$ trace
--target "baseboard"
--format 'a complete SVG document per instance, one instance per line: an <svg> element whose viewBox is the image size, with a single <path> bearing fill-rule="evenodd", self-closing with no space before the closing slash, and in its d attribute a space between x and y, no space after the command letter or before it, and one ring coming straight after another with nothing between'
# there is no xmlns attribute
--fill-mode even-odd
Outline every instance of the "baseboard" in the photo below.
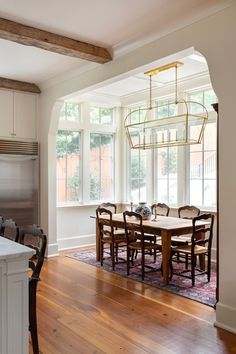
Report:
<svg viewBox="0 0 236 354"><path fill-rule="evenodd" d="M56 256L60 255L59 254L58 243L54 243L56 244L48 244L46 255L47 259L48 258Z"/></svg>
<svg viewBox="0 0 236 354"><path fill-rule="evenodd" d="M233 333L236 333L236 308L218 302L216 305L216 321L214 322L214 326L218 327Z"/></svg>
<svg viewBox="0 0 236 354"><path fill-rule="evenodd" d="M58 247L60 251L63 250L79 248L89 246L94 246L96 243L96 238L95 234L90 234L88 235L83 235L72 237L65 238L61 239L58 239Z"/></svg>

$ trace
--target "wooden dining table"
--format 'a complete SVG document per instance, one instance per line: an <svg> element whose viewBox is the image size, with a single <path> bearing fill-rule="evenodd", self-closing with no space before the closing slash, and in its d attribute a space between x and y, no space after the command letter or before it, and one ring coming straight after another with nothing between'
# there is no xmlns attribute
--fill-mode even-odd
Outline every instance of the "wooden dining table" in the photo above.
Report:
<svg viewBox="0 0 236 354"><path fill-rule="evenodd" d="M144 233L152 234L161 236L162 244L162 256L163 278L163 282L166 286L169 282L169 275L170 269L169 265L171 253L171 237L186 234L191 234L193 229L192 224L192 220L166 216L157 216L157 220L154 222L154 217L150 220L143 220L143 225ZM112 223L114 227L124 228L123 213L113 214L112 219ZM100 259L100 237L99 232L98 223L96 223L96 258L98 262ZM200 258L200 268L205 270L205 258L204 256ZM210 224L206 221L199 221L198 224L200 226L204 226ZM137 222L135 218L130 218L130 222ZM100 219L106 219L106 217L101 216Z"/></svg>

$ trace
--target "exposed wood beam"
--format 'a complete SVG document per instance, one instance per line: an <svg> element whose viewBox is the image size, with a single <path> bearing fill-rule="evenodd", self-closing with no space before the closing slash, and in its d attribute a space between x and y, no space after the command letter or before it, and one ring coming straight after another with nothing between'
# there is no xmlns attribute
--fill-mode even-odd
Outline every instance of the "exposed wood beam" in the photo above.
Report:
<svg viewBox="0 0 236 354"><path fill-rule="evenodd" d="M25 45L32 46L57 53L103 64L113 59L110 54L107 49L84 42L76 40L63 36L32 27L28 26L15 22L2 18L0 18L0 38L19 43Z"/></svg>
<svg viewBox="0 0 236 354"><path fill-rule="evenodd" d="M9 79L0 77L0 88L4 88L9 89L23 91L35 93L41 93L41 92L40 88L36 85L32 83L25 82L14 80Z"/></svg>

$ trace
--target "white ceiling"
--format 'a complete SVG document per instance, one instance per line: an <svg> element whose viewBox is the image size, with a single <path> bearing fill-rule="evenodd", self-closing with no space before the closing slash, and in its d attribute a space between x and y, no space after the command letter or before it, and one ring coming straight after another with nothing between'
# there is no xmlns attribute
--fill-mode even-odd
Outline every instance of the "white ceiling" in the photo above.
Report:
<svg viewBox="0 0 236 354"><path fill-rule="evenodd" d="M232 4L234 0L103 0L43 0L39 1L31 0L0 0L0 17L8 19L79 40L106 47L116 55L120 55L124 52L198 20L216 12ZM89 64L85 61L53 53L40 49L22 45L4 40L0 40L0 76L39 84L65 72Z"/></svg>

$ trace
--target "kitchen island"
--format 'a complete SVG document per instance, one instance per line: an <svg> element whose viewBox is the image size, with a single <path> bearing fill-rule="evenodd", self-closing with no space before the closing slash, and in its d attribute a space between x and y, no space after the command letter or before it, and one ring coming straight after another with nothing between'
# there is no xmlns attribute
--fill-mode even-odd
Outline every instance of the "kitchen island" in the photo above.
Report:
<svg viewBox="0 0 236 354"><path fill-rule="evenodd" d="M28 354L28 302L28 261L35 252L34 250L12 241L0 236L0 354Z"/></svg>

